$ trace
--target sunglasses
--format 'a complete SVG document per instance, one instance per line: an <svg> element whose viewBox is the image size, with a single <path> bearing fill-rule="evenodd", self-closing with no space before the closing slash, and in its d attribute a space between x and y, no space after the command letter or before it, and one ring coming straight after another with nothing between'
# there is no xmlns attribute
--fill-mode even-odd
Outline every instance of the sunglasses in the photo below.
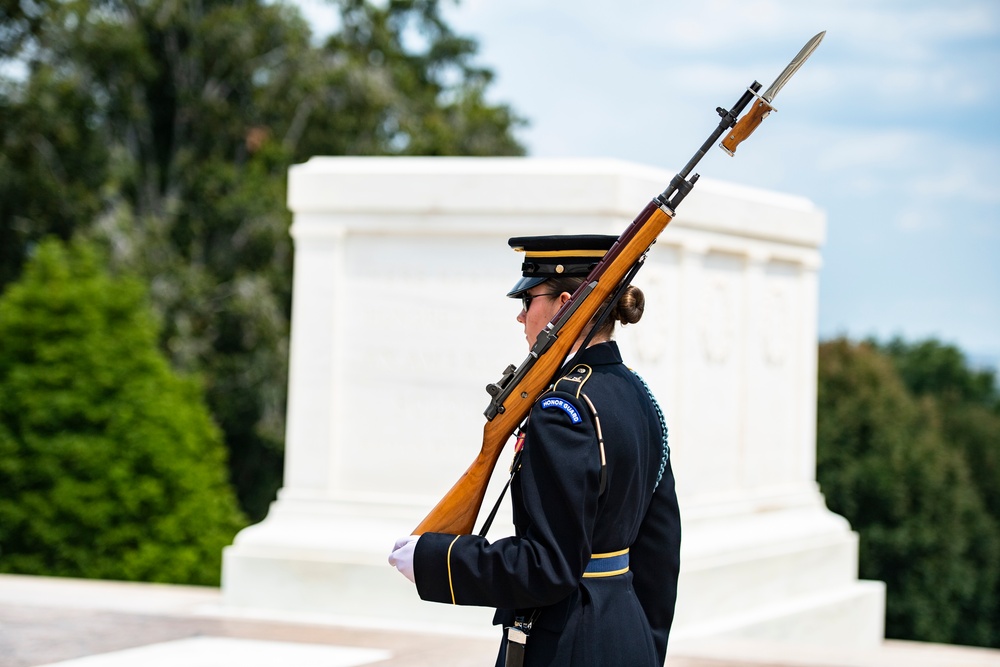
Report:
<svg viewBox="0 0 1000 667"><path fill-rule="evenodd" d="M537 297L548 296L557 296L562 293L549 293L531 294L525 293L520 297L522 302L523 309L526 313L529 310L532 300Z"/></svg>

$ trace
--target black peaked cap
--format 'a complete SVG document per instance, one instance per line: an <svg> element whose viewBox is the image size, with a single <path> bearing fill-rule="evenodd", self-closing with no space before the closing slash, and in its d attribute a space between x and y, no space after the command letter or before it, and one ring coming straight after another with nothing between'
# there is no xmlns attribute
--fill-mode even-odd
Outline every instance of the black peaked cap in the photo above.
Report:
<svg viewBox="0 0 1000 667"><path fill-rule="evenodd" d="M549 235L550 236L511 237L508 242L512 249L525 253L525 259L522 265L522 277L506 296L517 299L527 290L551 278L571 276L586 277L617 240L618 236L604 235Z"/></svg>

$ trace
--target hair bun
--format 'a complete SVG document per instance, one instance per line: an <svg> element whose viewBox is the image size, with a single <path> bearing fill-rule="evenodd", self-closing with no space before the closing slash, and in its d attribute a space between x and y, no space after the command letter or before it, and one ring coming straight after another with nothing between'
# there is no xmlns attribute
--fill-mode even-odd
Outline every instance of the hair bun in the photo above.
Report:
<svg viewBox="0 0 1000 667"><path fill-rule="evenodd" d="M622 325L638 323L643 315L645 300L643 292L637 287L633 285L629 285L619 300L617 306L617 319Z"/></svg>

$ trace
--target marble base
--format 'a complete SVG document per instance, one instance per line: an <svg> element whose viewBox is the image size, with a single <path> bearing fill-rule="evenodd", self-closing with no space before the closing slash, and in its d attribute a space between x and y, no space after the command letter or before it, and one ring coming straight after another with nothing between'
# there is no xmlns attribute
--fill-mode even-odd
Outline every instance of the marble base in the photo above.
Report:
<svg viewBox="0 0 1000 667"><path fill-rule="evenodd" d="M674 637L679 640L717 637L782 641L862 647L879 645L883 636L884 584L857 580L857 537L843 520L814 501L777 509L737 512L728 505L723 516L719 507L691 508L692 517L686 520ZM490 636L498 632L491 626L492 610L427 603L418 599L413 586L386 563L394 539L408 533L416 521L412 508L372 502L305 501L277 500L265 522L244 530L224 553L223 602L224 608L268 610L364 619L367 624L392 623L427 629Z"/></svg>

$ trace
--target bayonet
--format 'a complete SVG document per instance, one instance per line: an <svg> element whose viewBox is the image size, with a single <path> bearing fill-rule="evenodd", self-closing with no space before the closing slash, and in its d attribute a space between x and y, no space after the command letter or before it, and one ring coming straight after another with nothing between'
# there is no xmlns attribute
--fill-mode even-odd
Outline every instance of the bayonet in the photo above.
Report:
<svg viewBox="0 0 1000 667"><path fill-rule="evenodd" d="M768 103L772 102L778 93L787 82L797 71L811 55L825 36L825 31L822 31L809 40L775 80L771 85L761 96Z"/></svg>
<svg viewBox="0 0 1000 667"><path fill-rule="evenodd" d="M760 123L775 109L771 103L776 96L787 82L798 70L811 55L825 36L824 30L809 40L764 93L760 95L757 101L745 115L732 128L720 145L731 157L740 143L750 136Z"/></svg>

